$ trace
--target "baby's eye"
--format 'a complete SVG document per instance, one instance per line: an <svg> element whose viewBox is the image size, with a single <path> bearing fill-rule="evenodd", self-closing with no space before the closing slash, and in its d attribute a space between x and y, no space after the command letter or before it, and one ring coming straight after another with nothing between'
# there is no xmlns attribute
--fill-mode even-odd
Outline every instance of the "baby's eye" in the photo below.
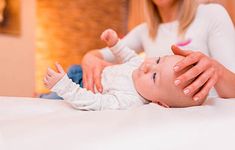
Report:
<svg viewBox="0 0 235 150"><path fill-rule="evenodd" d="M156 64L159 64L160 60L160 57L158 57L157 61L156 59Z"/></svg>
<svg viewBox="0 0 235 150"><path fill-rule="evenodd" d="M155 84L156 73L153 73L153 74L152 78L154 82Z"/></svg>

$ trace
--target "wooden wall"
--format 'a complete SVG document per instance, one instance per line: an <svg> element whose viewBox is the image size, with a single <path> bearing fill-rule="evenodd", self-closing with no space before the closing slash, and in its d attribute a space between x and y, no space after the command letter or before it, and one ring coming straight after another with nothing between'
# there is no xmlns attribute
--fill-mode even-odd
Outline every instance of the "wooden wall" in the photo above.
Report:
<svg viewBox="0 0 235 150"><path fill-rule="evenodd" d="M126 34L127 30L127 18L128 0L37 0L37 15L36 50L36 92L43 92L46 90L43 86L42 79L48 66L52 66L55 61L57 61L61 63L65 69L72 64L79 64L83 55L89 50L96 48L100 48L104 46L104 43L100 41L99 37L102 31L108 28L113 28L118 32L120 36Z"/></svg>

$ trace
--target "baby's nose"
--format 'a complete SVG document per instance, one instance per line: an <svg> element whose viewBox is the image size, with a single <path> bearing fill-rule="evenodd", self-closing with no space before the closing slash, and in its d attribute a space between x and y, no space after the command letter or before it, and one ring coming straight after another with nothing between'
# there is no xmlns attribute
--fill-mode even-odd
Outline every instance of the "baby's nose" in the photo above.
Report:
<svg viewBox="0 0 235 150"><path fill-rule="evenodd" d="M148 73L149 72L151 68L151 64L147 63L146 63L142 65L141 69L144 73Z"/></svg>

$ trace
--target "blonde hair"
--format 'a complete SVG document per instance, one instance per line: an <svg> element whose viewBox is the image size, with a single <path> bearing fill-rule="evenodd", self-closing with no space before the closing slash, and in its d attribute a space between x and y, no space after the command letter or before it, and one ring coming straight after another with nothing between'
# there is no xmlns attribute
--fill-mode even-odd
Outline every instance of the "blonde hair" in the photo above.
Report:
<svg viewBox="0 0 235 150"><path fill-rule="evenodd" d="M194 19L197 9L198 3L195 1L197 0L179 0L179 14L178 19L179 23L178 34L180 37L183 37L187 29ZM146 21L149 29L149 34L152 39L155 39L158 29L160 23L162 23L161 17L160 15L157 7L153 1L154 0L145 0L144 6L145 18Z"/></svg>

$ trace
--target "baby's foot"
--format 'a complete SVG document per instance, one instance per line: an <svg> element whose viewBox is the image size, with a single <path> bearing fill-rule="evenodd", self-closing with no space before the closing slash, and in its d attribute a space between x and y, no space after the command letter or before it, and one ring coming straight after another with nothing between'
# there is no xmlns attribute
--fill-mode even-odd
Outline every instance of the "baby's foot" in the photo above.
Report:
<svg viewBox="0 0 235 150"><path fill-rule="evenodd" d="M114 30L110 29L108 29L104 31L101 35L101 37L100 35L101 40L105 41L108 47L113 47L116 43L117 45L118 39L119 39L117 34Z"/></svg>

